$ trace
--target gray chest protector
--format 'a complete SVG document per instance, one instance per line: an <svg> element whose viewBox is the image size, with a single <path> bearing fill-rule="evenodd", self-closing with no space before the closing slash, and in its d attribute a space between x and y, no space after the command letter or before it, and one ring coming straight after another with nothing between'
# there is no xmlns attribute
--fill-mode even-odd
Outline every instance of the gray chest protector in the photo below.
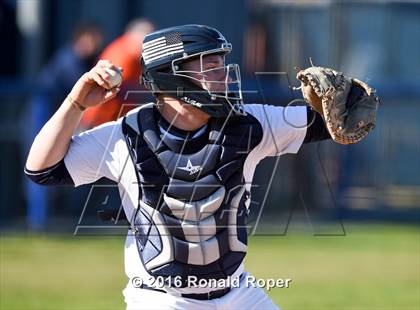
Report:
<svg viewBox="0 0 420 310"><path fill-rule="evenodd" d="M184 284L188 276L209 279L225 279L234 273L244 259L247 248L247 235L246 224L247 208L245 204L250 194L245 190L243 174L244 162L248 154L262 140L262 129L260 123L251 115L221 119L211 119L204 134L193 138L187 133L185 139L181 140L169 134L163 134L158 127L162 121L154 104L147 104L124 118L122 127L131 158L135 167L140 195L139 202L135 215L130 223L135 232L137 247L142 261L147 271L153 276L173 277L179 276Z"/></svg>

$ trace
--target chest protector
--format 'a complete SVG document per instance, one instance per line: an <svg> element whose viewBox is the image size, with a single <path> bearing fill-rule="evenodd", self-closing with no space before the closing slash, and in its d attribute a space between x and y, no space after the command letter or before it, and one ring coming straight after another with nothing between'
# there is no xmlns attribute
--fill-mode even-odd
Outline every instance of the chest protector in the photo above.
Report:
<svg viewBox="0 0 420 310"><path fill-rule="evenodd" d="M188 276L195 276L199 279L224 279L233 274L245 257L247 246L246 218L248 213L246 203L251 194L245 190L243 174L244 162L248 154L262 140L262 129L260 123L251 115L221 119L211 119L204 134L196 137L187 134L184 140L178 139L172 135L162 133L159 128L160 116L153 103L143 106L124 118L122 127L131 158L135 167L139 189L139 202L135 215L130 223L135 232L136 241L140 257L146 269L152 276L175 277L180 278L184 284Z"/></svg>

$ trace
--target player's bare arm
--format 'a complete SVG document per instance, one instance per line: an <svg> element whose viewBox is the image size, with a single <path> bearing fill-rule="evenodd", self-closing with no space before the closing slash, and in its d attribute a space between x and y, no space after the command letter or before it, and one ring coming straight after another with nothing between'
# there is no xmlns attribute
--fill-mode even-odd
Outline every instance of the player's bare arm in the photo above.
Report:
<svg viewBox="0 0 420 310"><path fill-rule="evenodd" d="M36 171L48 168L58 163L66 154L73 134L81 118L83 111L87 108L95 106L105 102L115 97L120 89L117 87L113 87L113 83L109 69L120 70L107 60L100 60L97 65L87 72L77 81L72 90L60 107L47 123L43 127L34 140L27 159L26 166L28 170Z"/></svg>

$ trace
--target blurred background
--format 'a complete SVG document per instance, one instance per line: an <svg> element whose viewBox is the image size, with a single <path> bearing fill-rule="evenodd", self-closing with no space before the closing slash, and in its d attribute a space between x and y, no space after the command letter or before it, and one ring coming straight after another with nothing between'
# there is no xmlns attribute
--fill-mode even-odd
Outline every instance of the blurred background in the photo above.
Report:
<svg viewBox="0 0 420 310"><path fill-rule="evenodd" d="M87 111L80 125L79 132L117 118L133 107L152 99L143 90L138 82L141 39L151 30L187 23L206 24L218 28L234 46L228 62L240 63L246 101L285 106L301 95L290 88L297 85L295 67L310 67L310 56L315 65L331 67L364 81L376 89L381 100L376 129L358 145L342 146L328 141L303 146L299 154L263 160L255 174L250 221L250 253L247 257L247 267L255 276L293 278L291 288L270 290L269 294L283 309L418 309L420 305L420 41L420 1L237 0L225 1L103 0L0 0L0 30L2 41L0 52L0 234L0 309L115 309L124 307L121 292L126 280L123 271L123 254L124 226L101 222L96 215L98 209L119 209L118 193L111 183L105 180L75 189L66 187L44 188L28 182L23 173L24 162L34 136L59 106L77 79L102 57L124 67L124 82L120 96L106 106ZM99 226L122 228L118 229L99 230Z"/></svg>

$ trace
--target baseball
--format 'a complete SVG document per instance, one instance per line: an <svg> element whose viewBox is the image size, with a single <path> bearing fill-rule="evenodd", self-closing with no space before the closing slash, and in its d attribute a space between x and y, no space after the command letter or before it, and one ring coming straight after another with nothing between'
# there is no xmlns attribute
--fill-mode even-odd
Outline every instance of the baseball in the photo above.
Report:
<svg viewBox="0 0 420 310"><path fill-rule="evenodd" d="M106 68L106 71L110 76L108 81L111 89L120 86L122 82L122 74L120 70L112 68Z"/></svg>

